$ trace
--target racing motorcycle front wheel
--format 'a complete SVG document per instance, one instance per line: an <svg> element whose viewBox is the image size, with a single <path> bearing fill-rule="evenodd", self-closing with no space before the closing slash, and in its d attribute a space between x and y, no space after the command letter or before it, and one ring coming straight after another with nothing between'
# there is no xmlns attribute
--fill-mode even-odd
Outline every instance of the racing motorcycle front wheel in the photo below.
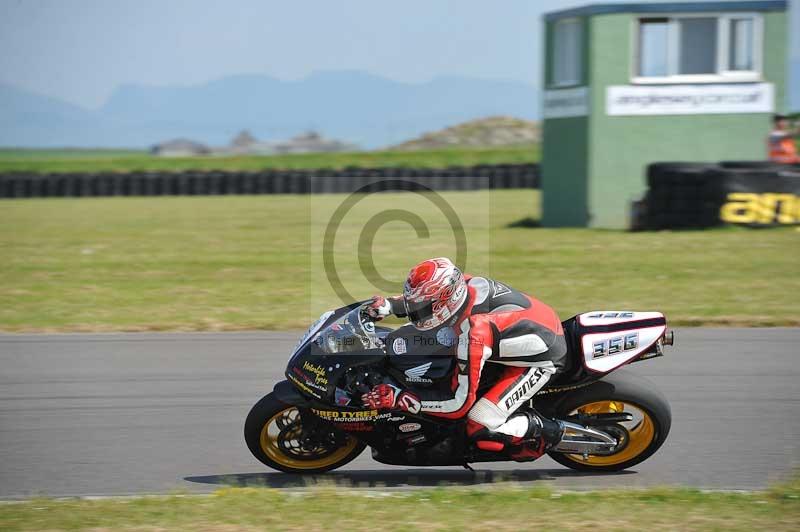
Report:
<svg viewBox="0 0 800 532"><path fill-rule="evenodd" d="M321 473L341 467L356 458L366 446L348 434L326 430L323 425L312 429L303 426L303 415L296 406L282 403L271 392L253 406L246 419L244 429L245 440L250 451L259 461L272 468L286 473L305 474Z"/></svg>
<svg viewBox="0 0 800 532"><path fill-rule="evenodd" d="M619 442L614 448L601 454L571 454L552 451L548 453L553 460L567 467L581 471L620 471L631 467L645 460L657 451L667 438L671 424L671 410L668 402L651 381L625 370L620 370L588 386L571 392L555 405L554 417L582 424L587 424L614 437ZM604 414L612 417L622 414L629 420L604 424L589 421L593 418L602 418Z"/></svg>

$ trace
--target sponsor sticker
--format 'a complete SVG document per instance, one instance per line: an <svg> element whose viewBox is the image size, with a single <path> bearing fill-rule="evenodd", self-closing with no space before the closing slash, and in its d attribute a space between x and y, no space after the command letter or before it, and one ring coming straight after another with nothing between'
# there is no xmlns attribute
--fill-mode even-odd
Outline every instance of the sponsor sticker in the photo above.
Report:
<svg viewBox="0 0 800 532"><path fill-rule="evenodd" d="M409 445L415 445L419 443L425 442L427 439L425 435L423 434L419 434L421 435L416 435L407 440Z"/></svg>
<svg viewBox="0 0 800 532"><path fill-rule="evenodd" d="M491 299L510 293L511 289L507 286L497 281L493 280L494 292Z"/></svg>
<svg viewBox="0 0 800 532"><path fill-rule="evenodd" d="M319 417L328 421L345 423L360 422L367 422L387 419L391 417L390 413L381 414L378 410L352 411L342 411L322 410L311 408L312 412Z"/></svg>
<svg viewBox="0 0 800 532"><path fill-rule="evenodd" d="M405 354L407 351L407 346L406 342L404 338L396 338L392 344L392 349L395 354Z"/></svg>
<svg viewBox="0 0 800 532"><path fill-rule="evenodd" d="M370 423L366 422L353 422L349 423L343 424L342 429L349 432L370 432L374 430L374 425Z"/></svg>
<svg viewBox="0 0 800 532"><path fill-rule="evenodd" d="M436 340L440 345L448 347L452 347L456 345L458 341L458 337L455 332L451 327L443 327L437 331L436 336Z"/></svg>
<svg viewBox="0 0 800 532"><path fill-rule="evenodd" d="M316 384L327 386L328 382L327 373L324 367L305 361L303 365L303 369L314 375L314 379Z"/></svg>
<svg viewBox="0 0 800 532"><path fill-rule="evenodd" d="M305 392L318 399L321 399L322 397L318 392L312 389L304 382L300 380L292 374L287 374L287 377L299 388Z"/></svg>
<svg viewBox="0 0 800 532"><path fill-rule="evenodd" d="M543 374L542 368L537 368L530 376L530 377L521 384L505 399L504 403L506 410L510 410L512 406L527 396L530 391L538 382Z"/></svg>
<svg viewBox="0 0 800 532"><path fill-rule="evenodd" d="M429 362L404 371L407 382L433 383L432 379L423 377L432 365L432 362Z"/></svg>
<svg viewBox="0 0 800 532"><path fill-rule="evenodd" d="M399 430L404 433L413 432L421 429L421 424L417 423L404 423L399 426L398 429Z"/></svg>
<svg viewBox="0 0 800 532"><path fill-rule="evenodd" d="M325 392L327 391L327 387L323 385L317 383L313 381L311 377L310 377L297 367L293 367L292 372L298 376L306 385L312 388Z"/></svg>
<svg viewBox="0 0 800 532"><path fill-rule="evenodd" d="M597 313L589 315L588 318L606 319L617 318L633 318L633 312L604 312L602 313Z"/></svg>

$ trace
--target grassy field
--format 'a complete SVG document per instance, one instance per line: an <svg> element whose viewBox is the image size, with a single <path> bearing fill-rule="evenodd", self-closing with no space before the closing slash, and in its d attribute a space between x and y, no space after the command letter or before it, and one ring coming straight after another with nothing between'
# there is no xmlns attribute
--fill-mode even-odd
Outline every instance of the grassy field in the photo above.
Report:
<svg viewBox="0 0 800 532"><path fill-rule="evenodd" d="M685 489L613 490L587 493L557 493L544 488L523 489L499 485L484 490L449 488L425 491L395 492L381 496L330 489L319 489L301 494L292 494L264 488L238 488L221 490L210 496L178 496L96 500L37 500L0 506L0 529L7 531L50 530L191 530L232 532L255 530L482 530L514 531L531 529L556 530L742 530L796 531L800 525L800 490L796 482L761 493L706 493Z"/></svg>
<svg viewBox="0 0 800 532"><path fill-rule="evenodd" d="M110 159L124 157L141 157L147 154L144 150L124 149L96 149L74 148L0 148L0 162L19 162L44 160L42 161L86 159Z"/></svg>
<svg viewBox="0 0 800 532"><path fill-rule="evenodd" d="M192 169L219 170L255 170L268 168L285 169L364 167L419 167L432 168L486 164L513 164L539 162L539 149L537 145L503 148L447 148L425 151L382 151L343 153L320 153L265 156L202 156L187 158L154 157L145 152L117 150L48 150L0 149L0 173L12 171L53 172L86 172L152 170L178 171Z"/></svg>
<svg viewBox="0 0 800 532"><path fill-rule="evenodd" d="M214 330L303 328L324 309L341 305L331 290L321 265L321 241L329 213L345 196L254 196L56 199L2 201L0 209L0 331ZM792 229L750 230L732 228L708 231L641 233L577 229L539 229L514 222L538 216L538 196L535 191L451 192L442 196L463 219L469 244L468 269L499 278L552 304L563 318L585 310L663 310L674 325L800 325L798 258L800 254L800 233ZM355 297L365 298L379 290L365 284L359 265L359 234L369 219L388 207L416 209L431 228L428 236L418 239L407 223L393 222L381 226L373 243L376 269L397 287L413 262L432 256L454 255L453 235L446 220L421 197L399 194L378 194L362 201L343 219L335 244L336 265L344 285Z"/></svg>

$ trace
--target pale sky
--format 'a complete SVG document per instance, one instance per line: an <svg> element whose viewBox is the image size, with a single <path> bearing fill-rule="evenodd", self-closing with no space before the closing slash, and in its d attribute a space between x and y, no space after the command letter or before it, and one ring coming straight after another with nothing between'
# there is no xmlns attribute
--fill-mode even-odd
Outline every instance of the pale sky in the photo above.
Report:
<svg viewBox="0 0 800 532"><path fill-rule="evenodd" d="M406 82L422 82L438 76L459 75L540 83L541 13L591 3L571 0L448 0L405 0L401 2L357 0L128 0L0 0L0 81L91 108L100 107L118 85L129 83L149 85L192 85L235 74L260 73L283 79L301 78L316 70L361 70ZM800 61L800 0L792 0L790 56Z"/></svg>

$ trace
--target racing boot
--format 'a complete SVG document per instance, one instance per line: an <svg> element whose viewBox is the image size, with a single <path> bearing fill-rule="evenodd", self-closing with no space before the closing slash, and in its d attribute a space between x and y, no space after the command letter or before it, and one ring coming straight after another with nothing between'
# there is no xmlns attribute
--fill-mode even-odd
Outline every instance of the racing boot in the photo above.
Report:
<svg viewBox="0 0 800 532"><path fill-rule="evenodd" d="M483 451L496 452L502 451L510 441L510 437L504 434L491 431L482 425L472 420L468 420L466 428L466 436L477 448Z"/></svg>
<svg viewBox="0 0 800 532"><path fill-rule="evenodd" d="M545 418L533 412L522 413L528 417L529 427L523 439L528 440L542 439L546 449L558 444L561 440L565 431L564 425L560 421Z"/></svg>
<svg viewBox="0 0 800 532"><path fill-rule="evenodd" d="M528 429L525 435L520 438L514 438L515 447L511 453L511 458L517 461L527 461L534 460L542 456L546 451L560 442L564 434L565 430L564 425L559 421L545 418L533 412L524 412L519 415L527 416L528 424Z"/></svg>

